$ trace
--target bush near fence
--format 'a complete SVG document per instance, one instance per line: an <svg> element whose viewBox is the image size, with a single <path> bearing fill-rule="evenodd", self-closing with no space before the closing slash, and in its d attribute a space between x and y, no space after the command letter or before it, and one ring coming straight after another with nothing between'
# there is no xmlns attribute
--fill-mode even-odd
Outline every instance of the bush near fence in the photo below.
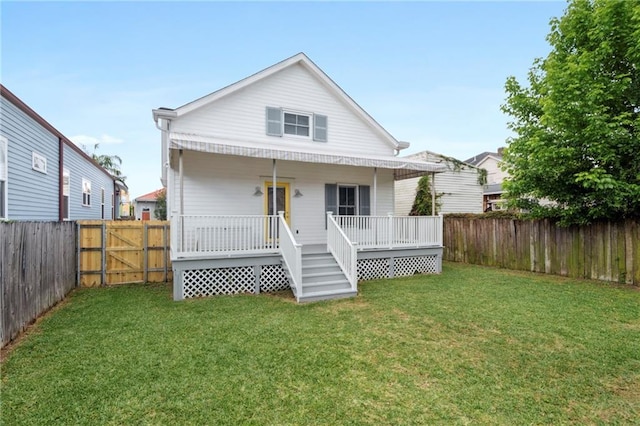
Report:
<svg viewBox="0 0 640 426"><path fill-rule="evenodd" d="M640 224L637 220L597 223L586 226L559 227L549 220L527 220L479 215L445 215L443 237L445 246L443 256L445 260L498 267L517 270L525 270L572 277L592 279L627 284L640 285Z"/></svg>
<svg viewBox="0 0 640 426"><path fill-rule="evenodd" d="M39 316L64 298L76 285L77 250L76 245L76 224L72 222L10 222L0 224L0 348L13 339Z"/></svg>

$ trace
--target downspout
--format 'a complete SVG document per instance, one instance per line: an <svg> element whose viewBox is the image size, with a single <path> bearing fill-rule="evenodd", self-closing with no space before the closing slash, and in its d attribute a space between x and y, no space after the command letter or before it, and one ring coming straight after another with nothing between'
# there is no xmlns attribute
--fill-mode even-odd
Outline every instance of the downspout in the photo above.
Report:
<svg viewBox="0 0 640 426"><path fill-rule="evenodd" d="M58 197L59 195L58 211L59 209L58 219L61 223L64 219L63 215L64 203L64 198L63 194L64 188L64 181L63 183L64 178L63 174L64 162L64 143L61 137L59 137L59 169L58 174L59 190Z"/></svg>

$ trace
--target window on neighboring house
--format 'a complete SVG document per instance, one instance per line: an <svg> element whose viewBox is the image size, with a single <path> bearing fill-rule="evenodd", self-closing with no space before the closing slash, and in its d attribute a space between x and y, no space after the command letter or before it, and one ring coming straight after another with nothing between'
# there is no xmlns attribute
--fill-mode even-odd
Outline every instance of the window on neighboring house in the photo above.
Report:
<svg viewBox="0 0 640 426"><path fill-rule="evenodd" d="M116 194L112 193L111 198L111 219L116 219L115 212L115 195Z"/></svg>
<svg viewBox="0 0 640 426"><path fill-rule="evenodd" d="M105 189L103 188L101 188L101 219L105 219Z"/></svg>
<svg viewBox="0 0 640 426"><path fill-rule="evenodd" d="M313 141L326 142L328 133L328 118L324 115L301 112L287 111L280 108L266 107L266 134L272 136L294 135L308 138L313 135Z"/></svg>
<svg viewBox="0 0 640 426"><path fill-rule="evenodd" d="M83 178L82 181L82 205L85 206L90 206L91 204L91 182L88 180Z"/></svg>
<svg viewBox="0 0 640 426"><path fill-rule="evenodd" d="M6 219L8 216L8 208L7 204L8 196L7 192L8 170L8 140L4 137L0 135L0 219Z"/></svg>
<svg viewBox="0 0 640 426"><path fill-rule="evenodd" d="M70 173L68 169L63 169L63 214L62 216L64 220L68 220L70 212L69 213L70 201Z"/></svg>

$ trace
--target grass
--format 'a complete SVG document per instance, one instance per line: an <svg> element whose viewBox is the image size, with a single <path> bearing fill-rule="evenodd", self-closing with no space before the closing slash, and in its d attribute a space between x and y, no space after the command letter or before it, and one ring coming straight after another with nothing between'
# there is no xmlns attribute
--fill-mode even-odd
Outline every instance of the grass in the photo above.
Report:
<svg viewBox="0 0 640 426"><path fill-rule="evenodd" d="M362 283L358 298L297 306L288 296L245 295L172 302L169 286L145 285L76 290L62 308L45 317L11 352L2 365L1 423L12 424L511 424L640 424L640 290L633 288L457 264L447 264L441 276L419 276Z"/></svg>

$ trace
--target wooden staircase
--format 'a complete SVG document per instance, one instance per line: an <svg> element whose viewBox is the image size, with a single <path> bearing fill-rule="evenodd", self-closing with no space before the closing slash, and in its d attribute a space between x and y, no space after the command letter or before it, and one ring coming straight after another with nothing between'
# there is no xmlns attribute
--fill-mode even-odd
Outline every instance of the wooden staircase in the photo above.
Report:
<svg viewBox="0 0 640 426"><path fill-rule="evenodd" d="M353 290L345 275L331 254L327 252L306 253L302 252L302 294L296 296L298 301L302 303L316 301L334 299L353 297L357 295L357 291Z"/></svg>

